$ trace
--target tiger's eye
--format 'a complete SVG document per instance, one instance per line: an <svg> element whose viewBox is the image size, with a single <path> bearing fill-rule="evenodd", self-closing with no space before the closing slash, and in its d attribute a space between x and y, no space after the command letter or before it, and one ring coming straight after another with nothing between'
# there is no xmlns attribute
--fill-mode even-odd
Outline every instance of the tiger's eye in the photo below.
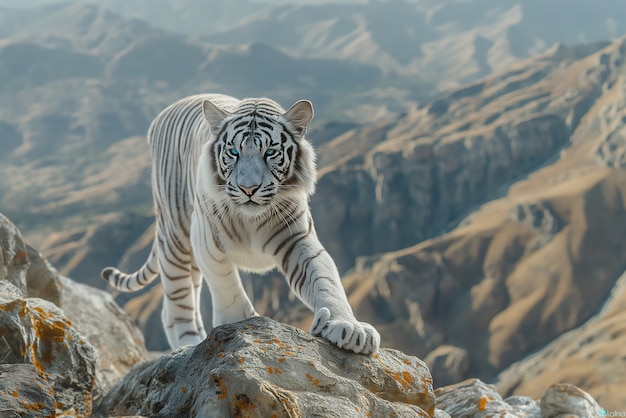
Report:
<svg viewBox="0 0 626 418"><path fill-rule="evenodd" d="M238 156L239 155L239 151L235 148L233 148L229 150L229 153L234 156Z"/></svg>
<svg viewBox="0 0 626 418"><path fill-rule="evenodd" d="M271 156L275 154L276 152L276 150L274 149L268 149L267 151L266 149L265 156Z"/></svg>

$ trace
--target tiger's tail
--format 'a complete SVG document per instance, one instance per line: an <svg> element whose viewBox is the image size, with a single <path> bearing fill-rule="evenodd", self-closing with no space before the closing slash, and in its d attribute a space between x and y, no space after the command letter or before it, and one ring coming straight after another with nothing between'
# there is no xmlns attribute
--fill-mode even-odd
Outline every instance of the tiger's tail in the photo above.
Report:
<svg viewBox="0 0 626 418"><path fill-rule="evenodd" d="M107 267L102 270L101 277L110 285L116 289L125 292L131 292L139 290L143 288L153 281L157 276L159 271L155 249L154 246L146 261L140 269L131 274L124 273L113 267Z"/></svg>

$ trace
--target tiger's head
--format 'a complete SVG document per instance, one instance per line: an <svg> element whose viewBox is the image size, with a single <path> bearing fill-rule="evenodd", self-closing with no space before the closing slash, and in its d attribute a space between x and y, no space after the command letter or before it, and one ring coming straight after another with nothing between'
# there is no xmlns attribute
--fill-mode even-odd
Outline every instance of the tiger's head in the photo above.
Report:
<svg viewBox="0 0 626 418"><path fill-rule="evenodd" d="M210 126L212 135L209 144L211 155L210 159L217 188L228 196L232 202L246 213L257 214L276 202L291 198L306 197L313 193L315 185L315 156L312 146L305 138L306 129L313 116L313 105L307 100L298 101L286 111L271 99L243 99L235 108L227 110L208 100L203 102L204 115Z"/></svg>

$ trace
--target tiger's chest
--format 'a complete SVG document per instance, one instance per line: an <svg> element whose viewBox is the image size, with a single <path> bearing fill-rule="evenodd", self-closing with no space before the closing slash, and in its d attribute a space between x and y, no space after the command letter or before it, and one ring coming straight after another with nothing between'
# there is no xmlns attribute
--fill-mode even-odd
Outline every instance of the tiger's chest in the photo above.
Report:
<svg viewBox="0 0 626 418"><path fill-rule="evenodd" d="M263 227L250 222L241 221L237 222L231 222L227 225L214 218L214 230L221 230L220 239L220 243L225 253L231 261L235 263L238 267L248 271L259 272L264 272L270 270L275 267L275 257L269 249L264 245L267 241L265 230Z"/></svg>

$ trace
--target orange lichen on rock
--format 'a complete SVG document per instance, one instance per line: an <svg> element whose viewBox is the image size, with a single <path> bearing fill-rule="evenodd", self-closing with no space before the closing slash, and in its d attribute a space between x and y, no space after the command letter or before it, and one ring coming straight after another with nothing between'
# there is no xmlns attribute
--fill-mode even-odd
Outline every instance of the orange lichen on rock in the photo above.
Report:
<svg viewBox="0 0 626 418"><path fill-rule="evenodd" d="M26 410L36 412L40 412L47 407L46 406L43 402L38 402L36 403L22 403L23 406Z"/></svg>
<svg viewBox="0 0 626 418"><path fill-rule="evenodd" d="M218 389L217 393L218 397L218 399L225 399L227 396L227 390L221 378L217 376L213 377L214 382Z"/></svg>
<svg viewBox="0 0 626 418"><path fill-rule="evenodd" d="M478 409L479 411L483 411L485 409L487 402L487 398L483 396L478 401Z"/></svg>
<svg viewBox="0 0 626 418"><path fill-rule="evenodd" d="M27 316L26 301L23 299L16 299L4 305L0 305L0 310L7 312L14 312L18 308L17 312L20 317L24 318Z"/></svg>
<svg viewBox="0 0 626 418"><path fill-rule="evenodd" d="M269 374L281 374L282 372L277 368L273 368L269 366L265 366L266 369Z"/></svg>
<svg viewBox="0 0 626 418"><path fill-rule="evenodd" d="M392 377L401 384L403 389L406 389L410 387L414 381L414 379L412 375L408 372L406 371L402 371L404 372L395 372L391 373Z"/></svg>
<svg viewBox="0 0 626 418"><path fill-rule="evenodd" d="M33 324L35 332L41 343L41 348L40 352L41 356L41 361L49 366L54 360L54 355L53 351L55 343L63 344L66 338L67 330L67 324L60 321L42 321L33 319Z"/></svg>
<svg viewBox="0 0 626 418"><path fill-rule="evenodd" d="M25 264L29 262L29 259L27 251L23 250L18 252L17 252L13 258L13 264L16 265L20 265Z"/></svg>
<svg viewBox="0 0 626 418"><path fill-rule="evenodd" d="M305 374L305 375L308 380L315 386L319 385L319 379L312 378L314 377L308 373Z"/></svg>
<svg viewBox="0 0 626 418"><path fill-rule="evenodd" d="M252 403L250 399L247 395L243 394L235 394L235 416L241 416L241 411L248 411L256 409L256 404Z"/></svg>

